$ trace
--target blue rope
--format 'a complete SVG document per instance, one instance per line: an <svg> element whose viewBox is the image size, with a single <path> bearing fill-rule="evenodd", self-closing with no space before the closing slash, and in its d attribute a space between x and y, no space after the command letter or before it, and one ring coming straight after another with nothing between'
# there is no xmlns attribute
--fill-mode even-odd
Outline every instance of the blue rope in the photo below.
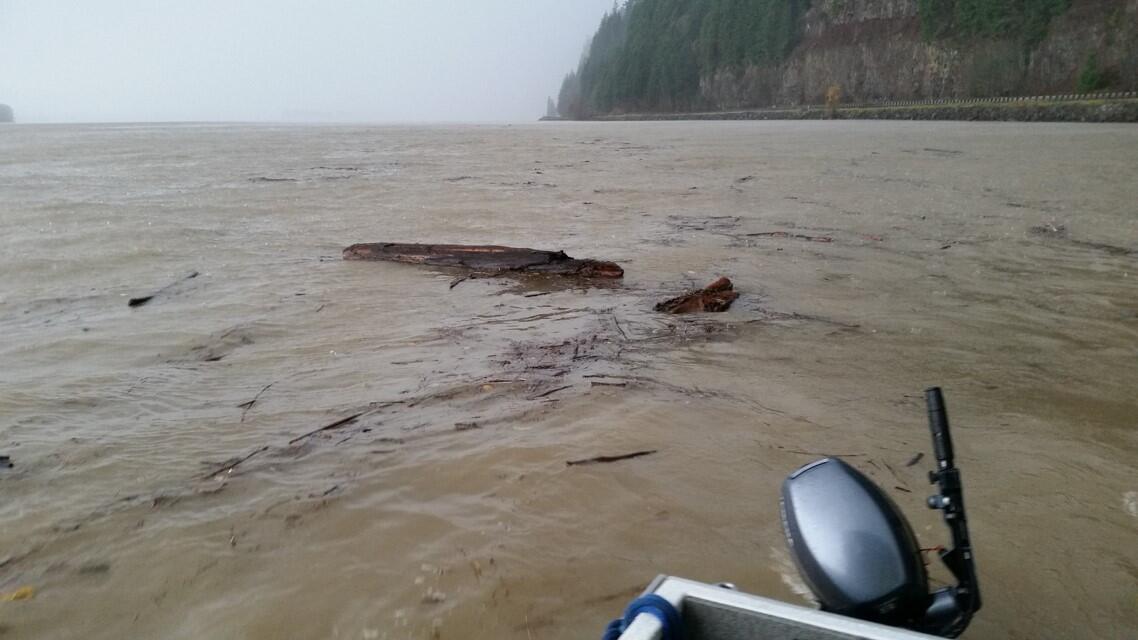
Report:
<svg viewBox="0 0 1138 640"><path fill-rule="evenodd" d="M669 601L656 594L649 594L635 599L626 609L623 618L614 619L606 628L601 640L617 640L639 615L644 614L650 615L658 619L662 626L661 640L681 640L682 624L679 612Z"/></svg>

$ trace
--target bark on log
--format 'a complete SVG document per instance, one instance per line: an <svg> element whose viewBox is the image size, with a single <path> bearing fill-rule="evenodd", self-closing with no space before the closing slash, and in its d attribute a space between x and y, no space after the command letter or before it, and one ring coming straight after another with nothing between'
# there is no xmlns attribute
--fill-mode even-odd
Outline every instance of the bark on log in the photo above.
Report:
<svg viewBox="0 0 1138 640"><path fill-rule="evenodd" d="M590 278L622 278L624 272L620 266L612 262L571 258L561 251L554 252L523 248L487 245L440 245L385 243L367 243L349 246L343 252L344 260L374 260L470 269L482 272L526 272Z"/></svg>
<svg viewBox="0 0 1138 640"><path fill-rule="evenodd" d="M725 312L740 295L733 290L733 284L727 277L721 277L704 288L660 303L655 306L656 311L674 314L696 313L703 312Z"/></svg>

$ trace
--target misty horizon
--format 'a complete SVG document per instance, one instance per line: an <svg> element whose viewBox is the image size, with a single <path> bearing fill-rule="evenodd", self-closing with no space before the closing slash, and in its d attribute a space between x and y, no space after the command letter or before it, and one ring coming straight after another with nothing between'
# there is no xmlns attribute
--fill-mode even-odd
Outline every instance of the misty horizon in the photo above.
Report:
<svg viewBox="0 0 1138 640"><path fill-rule="evenodd" d="M56 1L0 0L0 38L8 45L0 63L0 103L13 107L18 122L322 121L329 122L528 122L544 115L547 97L556 98L563 75L577 64L584 46L613 0L486 0L474 3L450 0L428 6L415 3L344 1L334 8L312 6L297 0L251 0L234 7L219 0L207 0L195 6L152 6L138 0L110 0L93 9Z"/></svg>

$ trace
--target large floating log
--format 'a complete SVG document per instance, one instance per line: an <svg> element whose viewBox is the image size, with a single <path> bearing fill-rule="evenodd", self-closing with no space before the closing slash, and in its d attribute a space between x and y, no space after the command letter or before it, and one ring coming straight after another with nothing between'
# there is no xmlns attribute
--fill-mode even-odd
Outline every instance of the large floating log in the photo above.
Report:
<svg viewBox="0 0 1138 640"><path fill-rule="evenodd" d="M523 272L594 278L622 278L624 272L620 266L612 262L571 258L561 251L554 252L523 248L487 245L441 245L386 243L367 243L349 246L343 252L344 260L374 260L470 269L475 271L495 273L504 272Z"/></svg>
<svg viewBox="0 0 1138 640"><path fill-rule="evenodd" d="M656 311L674 314L696 313L703 312L725 312L740 295L733 290L733 284L727 277L721 277L706 287L660 303L655 306Z"/></svg>

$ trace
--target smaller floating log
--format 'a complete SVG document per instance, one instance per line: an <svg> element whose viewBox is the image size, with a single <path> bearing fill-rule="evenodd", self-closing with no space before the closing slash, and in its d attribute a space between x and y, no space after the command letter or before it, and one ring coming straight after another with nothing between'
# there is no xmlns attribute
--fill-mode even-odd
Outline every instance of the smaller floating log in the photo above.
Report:
<svg viewBox="0 0 1138 640"><path fill-rule="evenodd" d="M655 311L676 314L708 312L722 312L727 310L739 295L733 288L733 284L727 277L721 277L704 288L660 303L655 306Z"/></svg>
<svg viewBox="0 0 1138 640"><path fill-rule="evenodd" d="M566 466L578 466L596 464L611 463L656 454L658 450L645 450L626 454L616 455L608 455L598 456L586 459L576 460L571 460L566 462Z"/></svg>
<svg viewBox="0 0 1138 640"><path fill-rule="evenodd" d="M387 243L367 243L352 245L343 250L344 260L366 260L387 261L434 266L464 268L487 273L521 272L592 278L622 278L624 272L620 266L612 262L587 259L575 259L568 256L562 251L553 252L524 248L488 245L446 245Z"/></svg>

